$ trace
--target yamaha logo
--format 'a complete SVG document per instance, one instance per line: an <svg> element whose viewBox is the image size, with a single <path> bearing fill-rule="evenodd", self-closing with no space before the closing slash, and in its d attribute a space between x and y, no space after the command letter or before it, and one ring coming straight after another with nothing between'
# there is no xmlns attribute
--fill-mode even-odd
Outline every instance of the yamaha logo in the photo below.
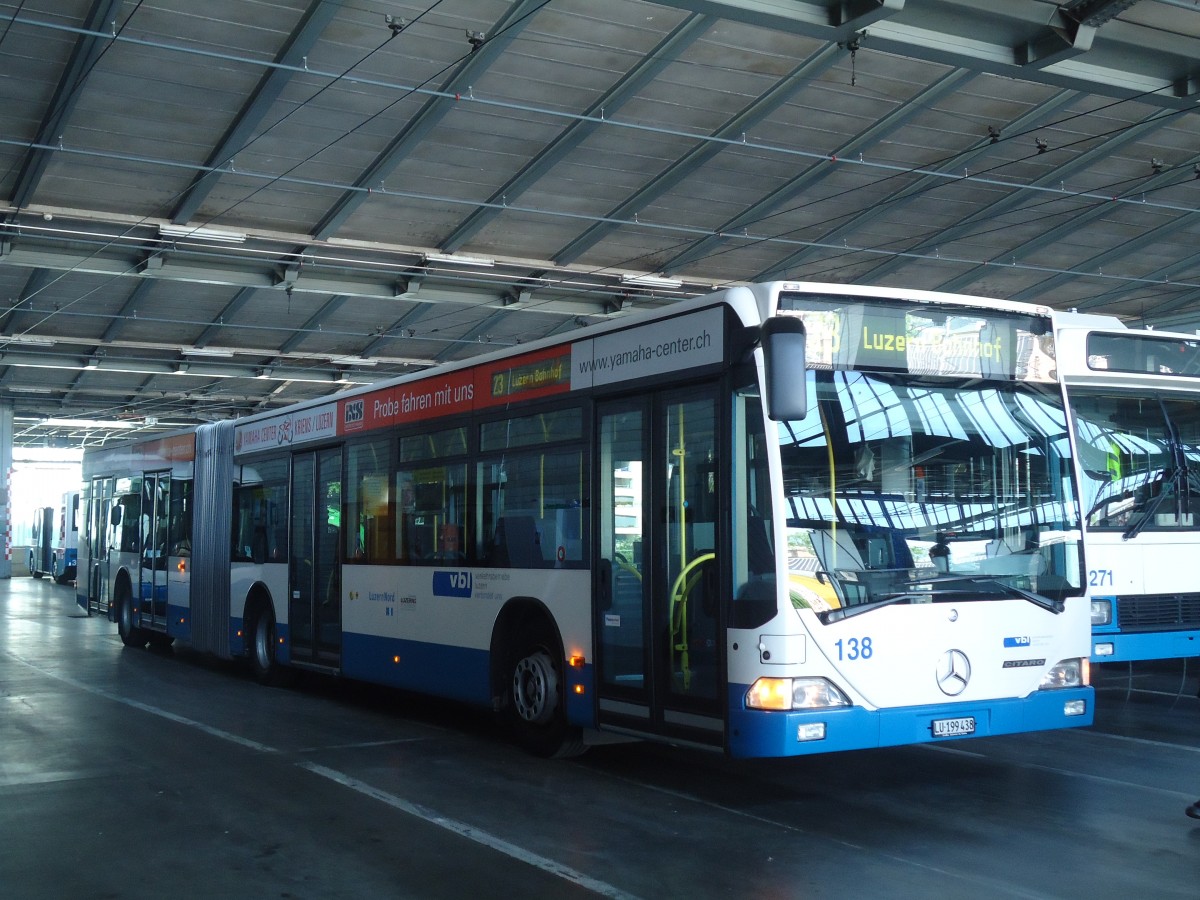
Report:
<svg viewBox="0 0 1200 900"><path fill-rule="evenodd" d="M965 653L956 649L945 651L939 659L935 673L938 685L942 692L949 696L957 696L965 690L970 679L971 673L970 663Z"/></svg>

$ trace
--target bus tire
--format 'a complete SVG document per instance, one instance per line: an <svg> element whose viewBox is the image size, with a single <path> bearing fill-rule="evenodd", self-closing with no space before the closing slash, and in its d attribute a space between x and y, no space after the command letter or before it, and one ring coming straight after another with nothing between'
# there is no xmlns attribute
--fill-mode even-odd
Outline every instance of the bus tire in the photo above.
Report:
<svg viewBox="0 0 1200 900"><path fill-rule="evenodd" d="M553 629L544 622L537 622L519 632L509 657L504 709L506 721L515 743L531 754L545 758L561 758L578 755L585 750L581 730L570 725L566 717L564 667Z"/></svg>
<svg viewBox="0 0 1200 900"><path fill-rule="evenodd" d="M276 651L278 644L275 617L272 609L268 603L259 603L255 607L249 629L249 654L252 671L256 681L266 686L283 686L291 682L290 671L276 660Z"/></svg>
<svg viewBox="0 0 1200 900"><path fill-rule="evenodd" d="M35 566L35 558L33 553L31 551L29 558L29 568L31 576L35 579L41 579L43 573L37 570Z"/></svg>
<svg viewBox="0 0 1200 900"><path fill-rule="evenodd" d="M125 647L144 648L149 640L149 633L145 630L134 625L134 606L131 595L126 587L121 587L117 599L117 613L118 633Z"/></svg>

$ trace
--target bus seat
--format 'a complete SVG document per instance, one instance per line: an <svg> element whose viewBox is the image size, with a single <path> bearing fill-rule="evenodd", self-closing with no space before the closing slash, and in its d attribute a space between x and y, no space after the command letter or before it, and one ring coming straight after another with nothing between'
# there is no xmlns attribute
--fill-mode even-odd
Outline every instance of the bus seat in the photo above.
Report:
<svg viewBox="0 0 1200 900"><path fill-rule="evenodd" d="M542 562L539 544L539 536L534 517L526 515L499 517L496 527L494 545L496 564L522 568L539 567Z"/></svg>

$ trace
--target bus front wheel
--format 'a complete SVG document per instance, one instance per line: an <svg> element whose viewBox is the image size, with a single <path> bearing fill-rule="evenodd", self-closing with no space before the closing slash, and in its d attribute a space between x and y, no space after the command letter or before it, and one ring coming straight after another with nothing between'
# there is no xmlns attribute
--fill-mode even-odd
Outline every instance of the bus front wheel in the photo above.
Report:
<svg viewBox="0 0 1200 900"><path fill-rule="evenodd" d="M507 669L509 673L505 708L507 723L516 743L531 754L548 758L558 758L577 755L585 750L580 730L569 725L566 714L563 665L550 629L542 624L525 633L525 639L517 642Z"/></svg>
<svg viewBox="0 0 1200 900"><path fill-rule="evenodd" d="M122 590L117 600L118 608L118 630L122 643L127 647L143 648L149 642L149 633L135 624L135 611L132 597L127 590Z"/></svg>
<svg viewBox="0 0 1200 900"><path fill-rule="evenodd" d="M287 669L276 659L276 651L278 644L276 622L272 609L266 605L260 605L254 615L250 633L250 660L255 679L261 684L272 686L281 686L287 683Z"/></svg>

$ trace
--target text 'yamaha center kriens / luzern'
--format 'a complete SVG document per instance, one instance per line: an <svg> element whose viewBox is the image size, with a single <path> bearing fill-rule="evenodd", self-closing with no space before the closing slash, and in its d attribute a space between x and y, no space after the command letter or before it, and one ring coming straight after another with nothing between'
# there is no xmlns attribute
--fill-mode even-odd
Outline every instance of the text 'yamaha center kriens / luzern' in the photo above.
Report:
<svg viewBox="0 0 1200 900"><path fill-rule="evenodd" d="M201 651L247 660L260 680L273 684L307 668L496 709L521 745L542 756L578 753L595 730L717 749L737 757L784 756L1090 724L1093 711L1080 509L1062 386L1057 382L1050 311L1042 307L925 292L774 282L733 289L580 332L260 415L87 453L85 526L78 583L80 605L113 618L127 646L185 641Z"/></svg>

